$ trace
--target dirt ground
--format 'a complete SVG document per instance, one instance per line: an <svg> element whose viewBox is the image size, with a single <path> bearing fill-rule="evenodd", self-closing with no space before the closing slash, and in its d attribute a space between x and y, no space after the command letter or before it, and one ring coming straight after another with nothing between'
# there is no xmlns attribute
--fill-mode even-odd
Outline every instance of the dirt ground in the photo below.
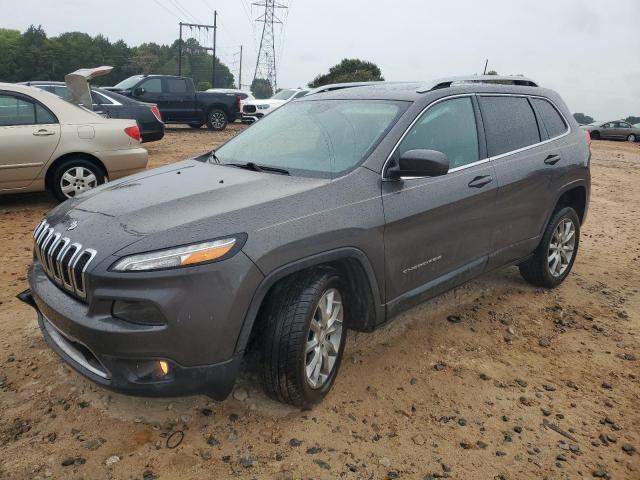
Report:
<svg viewBox="0 0 640 480"><path fill-rule="evenodd" d="M31 230L54 203L46 193L0 197L0 238L2 242L0 288L0 479L64 478L69 479L264 479L421 479L566 479L585 478L640 479L640 173L640 144L593 142L593 185L591 205L574 271L561 287L550 292L528 286L514 267L486 276L408 312L382 330L372 334L350 334L343 364L333 391L322 404L306 412L280 405L265 398L249 365L245 370L232 397L220 404L202 396L173 399L144 399L121 396L99 388L66 367L42 340L33 311L13 297L27 287L24 273L31 256ZM211 148L242 127L233 126L223 134L182 129L171 129L163 141L149 145L152 167L184 158Z"/></svg>

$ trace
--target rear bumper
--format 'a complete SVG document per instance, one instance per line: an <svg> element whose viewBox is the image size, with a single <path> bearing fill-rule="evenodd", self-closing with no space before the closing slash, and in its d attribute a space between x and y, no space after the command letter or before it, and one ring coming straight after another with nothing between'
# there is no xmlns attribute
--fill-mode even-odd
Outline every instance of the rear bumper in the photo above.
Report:
<svg viewBox="0 0 640 480"><path fill-rule="evenodd" d="M158 122L157 124L152 126L146 125L141 125L141 137L142 143L152 142L160 140L164 137L165 133L165 127L163 123Z"/></svg>
<svg viewBox="0 0 640 480"><path fill-rule="evenodd" d="M94 155L99 158L105 166L107 170L107 177L112 180L146 169L148 161L148 151L142 147L136 147L128 149L108 151L98 152Z"/></svg>

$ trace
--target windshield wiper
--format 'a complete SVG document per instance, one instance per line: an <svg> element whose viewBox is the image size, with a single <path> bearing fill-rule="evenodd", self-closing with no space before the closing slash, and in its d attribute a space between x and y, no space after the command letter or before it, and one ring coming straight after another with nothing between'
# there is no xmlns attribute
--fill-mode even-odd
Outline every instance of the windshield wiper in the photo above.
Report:
<svg viewBox="0 0 640 480"><path fill-rule="evenodd" d="M276 173L284 175L290 175L289 171L285 169L274 167L269 166L259 165L253 162L248 162L244 163L226 163L223 165L228 165L249 170L259 172L265 172Z"/></svg>

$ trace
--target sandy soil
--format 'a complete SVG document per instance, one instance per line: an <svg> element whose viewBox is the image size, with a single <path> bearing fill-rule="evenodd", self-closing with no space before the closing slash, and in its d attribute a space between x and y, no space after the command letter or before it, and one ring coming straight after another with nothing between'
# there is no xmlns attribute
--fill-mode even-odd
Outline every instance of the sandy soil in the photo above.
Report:
<svg viewBox="0 0 640 480"><path fill-rule="evenodd" d="M309 411L298 411L266 399L249 364L231 398L219 404L203 396L151 400L120 396L95 386L67 368L43 342L32 311L13 297L26 287L25 270L31 255L31 229L54 203L46 193L0 198L0 237L3 247L0 275L0 478L171 479L211 478L352 479L425 479L447 477L459 479L591 478L640 479L640 208L640 144L594 142L592 202L574 271L561 287L551 292L530 287L513 267L484 277L406 313L384 329L373 334L350 334L339 379L325 402ZM152 167L187 157L211 148L242 127L235 126L223 134L175 129L162 141L149 146ZM167 447L183 436L181 443L173 449Z"/></svg>

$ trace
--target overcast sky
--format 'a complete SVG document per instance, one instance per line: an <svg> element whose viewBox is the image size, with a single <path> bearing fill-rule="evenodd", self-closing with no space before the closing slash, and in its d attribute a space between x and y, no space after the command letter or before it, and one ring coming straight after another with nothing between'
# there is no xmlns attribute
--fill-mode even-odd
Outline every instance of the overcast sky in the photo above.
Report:
<svg viewBox="0 0 640 480"><path fill-rule="evenodd" d="M560 92L573 112L583 112L604 120L640 114L640 0L593 1L573 0L483 0L456 0L445 2L422 0L281 0L290 6L283 36L280 30L276 32L278 48L278 83L280 87L301 87L344 57L357 57L378 63L387 80L426 80L441 76L481 73L487 57L491 68L502 74L524 74ZM249 19L259 15L259 7L250 7L251 0L83 0L0 0L0 27L24 30L31 24L41 24L50 36L69 31L82 31L93 35L101 33L113 41L122 39L132 46L146 42L170 43L178 36L178 22L212 23L214 5L219 14L219 56L237 74L239 44L244 44L244 83L249 83L253 75L259 31Z"/></svg>

